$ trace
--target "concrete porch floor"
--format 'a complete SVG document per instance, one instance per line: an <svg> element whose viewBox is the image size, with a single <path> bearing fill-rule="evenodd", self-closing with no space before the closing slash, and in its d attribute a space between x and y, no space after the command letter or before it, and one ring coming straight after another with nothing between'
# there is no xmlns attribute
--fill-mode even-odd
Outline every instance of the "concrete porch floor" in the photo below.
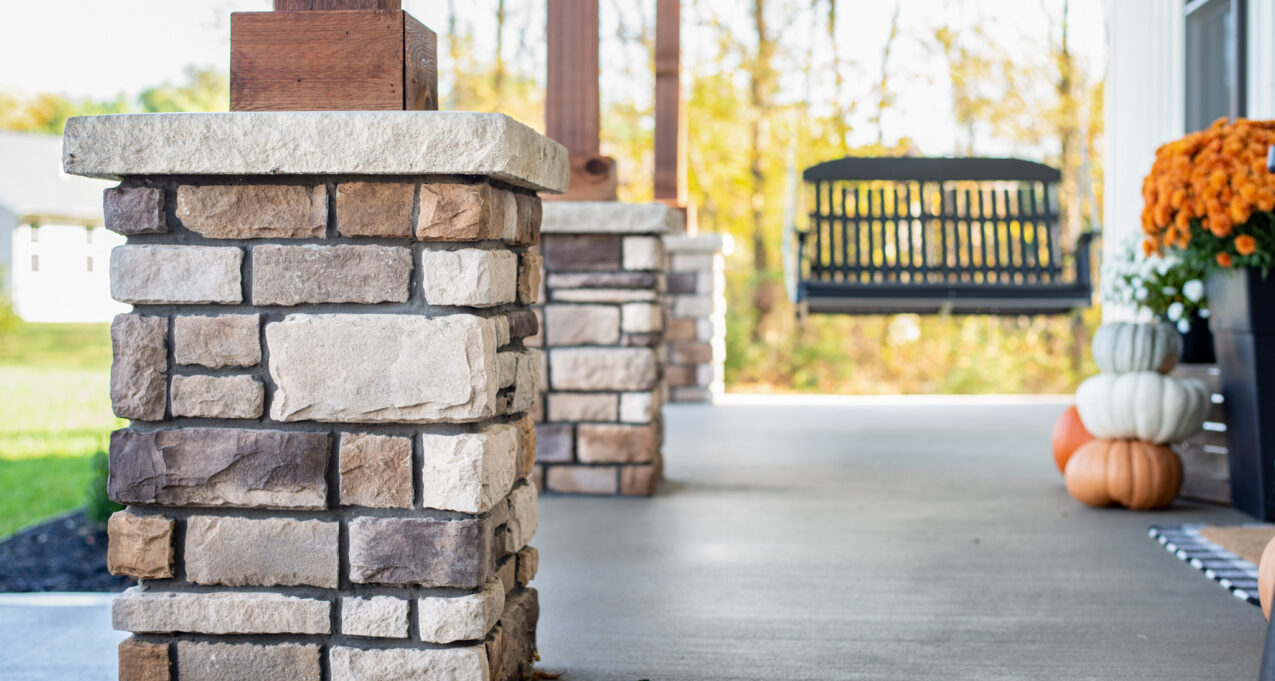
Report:
<svg viewBox="0 0 1275 681"><path fill-rule="evenodd" d="M677 406L667 409L667 484L654 500L544 497L539 534L542 617L539 630L542 667L579 681L774 679L1001 679L1206 680L1255 678L1265 629L1261 613L1174 558L1145 534L1150 523L1247 521L1233 510L1179 502L1168 512L1148 513L1083 508L1067 496L1048 450L1049 431L1064 402L1051 399L939 398L888 399L730 398L722 406Z"/></svg>
<svg viewBox="0 0 1275 681"><path fill-rule="evenodd" d="M679 406L666 409L668 481L655 499L544 497L535 544L541 549L541 668L566 672L565 681L636 681L897 679L1220 680L1255 678L1265 627L1260 613L1171 556L1145 535L1149 523L1247 521L1235 511L1180 502L1165 513L1083 509L1066 495L1048 452L1048 433L1063 403L1054 399L938 398L732 398L720 406ZM0 596L0 680L114 680L115 644L123 635L110 631L104 598Z"/></svg>

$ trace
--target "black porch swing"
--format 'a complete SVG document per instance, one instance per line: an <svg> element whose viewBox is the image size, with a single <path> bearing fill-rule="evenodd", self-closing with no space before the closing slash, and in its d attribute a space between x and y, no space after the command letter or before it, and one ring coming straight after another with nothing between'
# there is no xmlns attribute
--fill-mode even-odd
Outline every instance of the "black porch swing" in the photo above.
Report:
<svg viewBox="0 0 1275 681"><path fill-rule="evenodd" d="M796 299L802 312L860 314L935 313L1015 315L1026 314L1067 314L1091 304L1090 245L1094 233L1082 234L1068 255L1061 244L1057 193L1062 174L1055 168L1033 162L1006 158L868 158L848 157L815 165L804 172L810 211L807 230L797 233Z"/></svg>

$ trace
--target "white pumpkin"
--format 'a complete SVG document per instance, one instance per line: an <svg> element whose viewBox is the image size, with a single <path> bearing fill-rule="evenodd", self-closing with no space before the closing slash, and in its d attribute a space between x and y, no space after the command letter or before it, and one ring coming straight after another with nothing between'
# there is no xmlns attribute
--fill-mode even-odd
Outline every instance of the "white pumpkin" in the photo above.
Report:
<svg viewBox="0 0 1275 681"><path fill-rule="evenodd" d="M1076 406L1081 420L1087 430L1097 439L1134 439L1155 444L1179 442L1196 434L1201 428L1210 404L1210 394L1203 381L1165 376L1153 371L1122 374L1099 374L1084 381L1076 392Z"/></svg>
<svg viewBox="0 0 1275 681"><path fill-rule="evenodd" d="M1115 374L1152 371L1166 374L1176 366L1182 349L1182 339L1176 328L1168 323L1138 323L1114 322L1101 325L1093 336L1092 351L1094 360L1101 372Z"/></svg>

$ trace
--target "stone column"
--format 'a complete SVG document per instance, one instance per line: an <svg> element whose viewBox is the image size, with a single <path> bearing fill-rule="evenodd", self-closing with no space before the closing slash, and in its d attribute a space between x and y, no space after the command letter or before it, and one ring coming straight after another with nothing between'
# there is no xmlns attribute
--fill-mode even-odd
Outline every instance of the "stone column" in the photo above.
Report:
<svg viewBox="0 0 1275 681"><path fill-rule="evenodd" d="M667 353L665 376L671 402L711 401L724 392L723 366L725 354L725 297L724 256L731 242L729 235L710 234L691 236L680 234L666 236L664 241L668 259L665 336Z"/></svg>
<svg viewBox="0 0 1275 681"><path fill-rule="evenodd" d="M542 489L564 493L652 495L662 472L663 329L664 252L662 234L680 229L681 213L663 204L625 204L614 202L554 202L545 204L542 249L544 268L543 332L533 341L544 345L548 359L541 404L537 406L540 474L544 482Z"/></svg>
<svg viewBox="0 0 1275 681"><path fill-rule="evenodd" d="M478 681L521 679L534 656L538 601L530 582L539 558L528 542L536 528L536 489L529 481L537 445L529 412L538 394L540 355L522 343L537 327L530 305L538 287L539 191L563 191L567 182L566 154L559 145L502 115L423 112L134 114L69 120L63 160L69 173L121 180L105 197L107 226L129 238L111 255L111 295L135 308L113 322L112 400L116 414L133 422L111 437L109 493L128 508L110 519L109 567L141 581L113 601L113 625L135 634L120 645L121 680L357 680L440 679Z"/></svg>

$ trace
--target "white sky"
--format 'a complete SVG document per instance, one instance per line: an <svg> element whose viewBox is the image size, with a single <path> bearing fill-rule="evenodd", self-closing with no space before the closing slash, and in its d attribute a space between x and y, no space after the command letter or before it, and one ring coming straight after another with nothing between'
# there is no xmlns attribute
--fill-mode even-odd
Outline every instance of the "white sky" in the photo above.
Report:
<svg viewBox="0 0 1275 681"><path fill-rule="evenodd" d="M129 94L166 81L180 82L187 64L228 68L229 12L270 9L270 0L49 0L10 3L0 24L0 88L28 93L43 91L100 98ZM891 82L898 95L895 111L888 112L883 125L886 143L910 135L926 154L950 153L955 139L947 81L941 60L921 42L941 23L968 24L978 15L1005 46L1022 51L1040 50L1049 29L1045 8L1061 7L1061 0L899 0L901 32L890 60ZM845 69L847 97L859 96L861 109L854 115L856 144L873 140L876 132L868 124L867 91L879 76L881 53L895 3L881 0L841 0L837 43L844 59L852 63ZM741 37L750 33L749 3L742 0L684 0L683 62L691 69L731 68L731 64L713 64L717 35L706 20L713 16ZM511 14L506 42L509 59L527 69L543 69L543 0L505 0ZM1071 0L1072 45L1096 78L1104 66L1104 37L1102 0ZM650 76L614 77L615 73L641 71L643 66L621 50L615 35L604 28L602 36L603 97L649 97ZM459 18L473 29L479 50L494 46L494 0L456 0ZM602 0L604 26L613 26L618 15L632 28L653 16L653 0ZM821 27L812 31L808 16L788 25L773 26L792 44L812 44L810 58L823 64L828 53ZM442 35L446 32L447 0L403 0L403 7ZM800 63L783 64L787 97L802 97L807 90ZM829 74L814 73L807 91L815 101L826 101L833 96ZM1015 151L989 148L980 152Z"/></svg>

